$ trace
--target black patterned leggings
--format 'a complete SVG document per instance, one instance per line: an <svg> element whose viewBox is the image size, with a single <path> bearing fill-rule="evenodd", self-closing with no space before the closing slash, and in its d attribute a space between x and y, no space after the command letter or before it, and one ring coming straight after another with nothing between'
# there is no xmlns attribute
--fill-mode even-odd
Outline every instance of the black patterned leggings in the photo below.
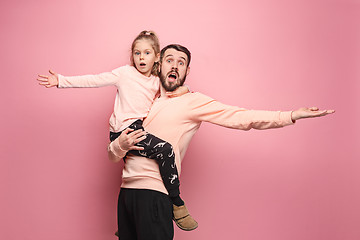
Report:
<svg viewBox="0 0 360 240"><path fill-rule="evenodd" d="M180 195L179 187L180 183L179 181L177 168L175 162L175 156L172 145L167 142L151 134L147 133L145 137L147 138L134 145L145 148L142 150L132 150L128 152L134 155L148 158L153 159L158 163L161 177L170 197L174 197ZM142 120L137 120L128 127L135 130L133 131L140 129L144 130L142 124ZM121 132L113 133L115 132L110 132L110 140L113 141L120 136Z"/></svg>

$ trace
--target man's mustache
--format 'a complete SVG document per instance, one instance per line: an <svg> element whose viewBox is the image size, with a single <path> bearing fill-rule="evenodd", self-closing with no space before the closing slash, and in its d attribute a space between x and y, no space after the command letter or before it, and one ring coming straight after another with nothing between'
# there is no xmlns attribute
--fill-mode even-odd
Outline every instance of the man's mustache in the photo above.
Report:
<svg viewBox="0 0 360 240"><path fill-rule="evenodd" d="M169 70L168 75L172 73L176 73L178 76L179 74L177 69L174 69L170 71Z"/></svg>

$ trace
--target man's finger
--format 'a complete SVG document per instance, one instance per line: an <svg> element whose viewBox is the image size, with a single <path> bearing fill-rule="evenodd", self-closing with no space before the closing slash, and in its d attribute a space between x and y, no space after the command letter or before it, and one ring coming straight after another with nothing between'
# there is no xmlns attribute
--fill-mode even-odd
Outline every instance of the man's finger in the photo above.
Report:
<svg viewBox="0 0 360 240"><path fill-rule="evenodd" d="M132 132L127 135L130 137L134 137L134 135L136 135L138 133L144 131L142 129L138 129L138 130Z"/></svg>
<svg viewBox="0 0 360 240"><path fill-rule="evenodd" d="M130 150L144 150L144 148L143 147L133 146L128 149Z"/></svg>
<svg viewBox="0 0 360 240"><path fill-rule="evenodd" d="M46 75L40 75L40 74L37 76L44 78L48 78L48 76Z"/></svg>
<svg viewBox="0 0 360 240"><path fill-rule="evenodd" d="M132 131L134 130L130 128L126 128L123 132L123 133L127 134Z"/></svg>
<svg viewBox="0 0 360 240"><path fill-rule="evenodd" d="M51 70L49 70L49 73L53 75L55 75L55 73Z"/></svg>
<svg viewBox="0 0 360 240"><path fill-rule="evenodd" d="M146 139L146 136L144 136L137 138L134 142L135 144L140 142Z"/></svg>
<svg viewBox="0 0 360 240"><path fill-rule="evenodd" d="M145 131L141 131L136 133L131 137L135 138L139 138L147 134L146 133Z"/></svg>
<svg viewBox="0 0 360 240"><path fill-rule="evenodd" d="M320 111L316 112L315 116L321 116L326 115L327 110L322 110L324 111Z"/></svg>

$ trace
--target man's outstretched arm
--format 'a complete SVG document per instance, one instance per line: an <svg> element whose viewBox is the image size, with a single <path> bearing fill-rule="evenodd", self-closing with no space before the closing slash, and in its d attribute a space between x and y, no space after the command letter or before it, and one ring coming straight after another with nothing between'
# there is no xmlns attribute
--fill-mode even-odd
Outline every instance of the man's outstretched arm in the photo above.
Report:
<svg viewBox="0 0 360 240"><path fill-rule="evenodd" d="M190 108L187 112L190 114L190 118L196 121L204 121L216 124L222 126L242 130L258 129L260 130L274 128L279 128L294 124L296 120L304 118L312 118L325 116L334 113L334 110L320 110L316 107L307 108L303 108L293 111L275 111L253 110L227 105L217 101L205 95L199 93L195 93L188 104Z"/></svg>

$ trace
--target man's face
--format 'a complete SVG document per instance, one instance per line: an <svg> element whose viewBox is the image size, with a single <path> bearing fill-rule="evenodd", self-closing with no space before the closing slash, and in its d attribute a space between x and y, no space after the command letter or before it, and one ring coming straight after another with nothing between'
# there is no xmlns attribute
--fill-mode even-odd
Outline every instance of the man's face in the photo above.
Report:
<svg viewBox="0 0 360 240"><path fill-rule="evenodd" d="M160 78L162 85L166 91L174 91L177 87L182 86L185 80L188 73L187 61L188 61L187 55L183 52L170 48L165 51L161 64L160 69Z"/></svg>

